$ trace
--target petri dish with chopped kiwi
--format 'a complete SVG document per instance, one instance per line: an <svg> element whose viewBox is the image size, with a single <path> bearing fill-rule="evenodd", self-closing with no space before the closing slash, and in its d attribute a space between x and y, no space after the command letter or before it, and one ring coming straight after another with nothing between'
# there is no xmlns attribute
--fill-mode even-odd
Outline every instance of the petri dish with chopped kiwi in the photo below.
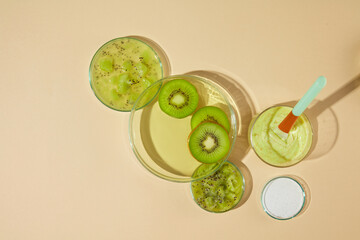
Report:
<svg viewBox="0 0 360 240"><path fill-rule="evenodd" d="M225 212L230 210L234 208L240 201L244 192L245 188L245 182L243 176L240 171L235 165L228 161L226 161L216 172L211 175L200 180L194 181L191 184L191 191L194 201L203 209L210 212L219 213ZM210 164L202 164L194 173L194 175L203 174L203 172L211 171L214 165Z"/></svg>
<svg viewBox="0 0 360 240"><path fill-rule="evenodd" d="M148 44L138 39L131 37L121 37L109 41L99 48L93 57L91 62L89 71L90 83L92 89L97 98L105 105L112 109L126 112L131 110L135 102L141 93L154 82L163 77L163 67L159 56ZM139 108L145 106L152 98L148 94L149 99L144 99Z"/></svg>

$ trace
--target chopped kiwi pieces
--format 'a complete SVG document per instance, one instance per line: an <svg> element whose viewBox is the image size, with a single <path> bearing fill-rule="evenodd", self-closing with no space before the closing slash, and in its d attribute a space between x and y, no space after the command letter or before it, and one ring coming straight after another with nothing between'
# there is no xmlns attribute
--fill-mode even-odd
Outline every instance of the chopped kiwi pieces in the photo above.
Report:
<svg viewBox="0 0 360 240"><path fill-rule="evenodd" d="M119 75L115 75L111 77L110 78L109 80L111 84L115 85L115 86L119 84L120 78L120 76Z"/></svg>
<svg viewBox="0 0 360 240"><path fill-rule="evenodd" d="M226 183L229 189L233 191L235 191L237 187L238 183L236 178L234 177L236 176L229 176L229 178L228 178Z"/></svg>
<svg viewBox="0 0 360 240"><path fill-rule="evenodd" d="M128 90L129 89L129 85L128 83L129 79L128 74L124 73L126 74L121 74L119 80L118 88L118 92L121 94L125 94Z"/></svg>
<svg viewBox="0 0 360 240"><path fill-rule="evenodd" d="M143 83L146 89L147 88L153 83L149 80L150 79L145 78L143 79Z"/></svg>
<svg viewBox="0 0 360 240"><path fill-rule="evenodd" d="M130 73L133 69L133 62L130 60L125 61L122 65L122 69L126 72Z"/></svg>
<svg viewBox="0 0 360 240"><path fill-rule="evenodd" d="M113 70L113 58L111 57L104 57L100 59L99 64L101 70L108 72L112 72Z"/></svg>
<svg viewBox="0 0 360 240"><path fill-rule="evenodd" d="M233 170L233 168L229 165L224 165L222 168L222 172L225 174L231 174Z"/></svg>
<svg viewBox="0 0 360 240"><path fill-rule="evenodd" d="M203 163L213 163L217 162L222 159L226 156L230 148L230 140L227 132L221 125L211 122L203 122L191 132L188 139L188 143L189 149L193 157L199 161Z"/></svg>
<svg viewBox="0 0 360 240"><path fill-rule="evenodd" d="M146 63L150 63L153 57L153 55L151 51L150 50L146 50L141 54L141 58L142 62Z"/></svg>
<svg viewBox="0 0 360 240"><path fill-rule="evenodd" d="M137 39L127 37L115 39L103 45L96 53L91 63L90 70L90 79L91 85L96 96L106 105L114 109L122 111L130 111L135 101L141 92L154 82L162 78L163 74L161 62L156 53L148 45ZM153 96L158 93L158 89L154 89L154 91L150 90L139 103L139 108L143 107ZM134 96L131 95L135 92Z"/></svg>
<svg viewBox="0 0 360 240"><path fill-rule="evenodd" d="M220 108L212 106L208 106L201 108L194 113L191 120L191 128L193 129L198 126L201 122L209 121L217 123L224 127L229 133L230 129L230 124L227 116L225 112L220 109Z"/></svg>
<svg viewBox="0 0 360 240"><path fill-rule="evenodd" d="M226 197L229 201L230 200L236 199L236 194L232 192L234 192L235 191L228 193L227 192Z"/></svg>
<svg viewBox="0 0 360 240"><path fill-rule="evenodd" d="M110 82L116 87L118 93L121 94L125 94L129 88L129 75L127 73L123 73L123 74L113 76L110 78Z"/></svg>
<svg viewBox="0 0 360 240"><path fill-rule="evenodd" d="M141 78L143 77L147 74L149 69L148 68L146 65L140 62L138 62L134 67L134 71L135 69L137 76L138 74Z"/></svg>
<svg viewBox="0 0 360 240"><path fill-rule="evenodd" d="M205 200L205 204L208 208L209 210L213 210L216 206L216 204L213 197L206 197Z"/></svg>
<svg viewBox="0 0 360 240"><path fill-rule="evenodd" d="M224 186L219 186L216 191L218 196L221 198L224 198L225 196L225 190Z"/></svg>
<svg viewBox="0 0 360 240"><path fill-rule="evenodd" d="M177 118L184 118L188 116L195 111L198 105L199 100L199 96L195 87L189 82L185 80L181 79L175 79L177 80L172 80L168 82L164 85L160 91L158 101L160 107L162 111L170 116Z"/></svg>
<svg viewBox="0 0 360 240"><path fill-rule="evenodd" d="M239 170L229 162L225 162L216 172L209 176L200 180L191 182L191 188L192 194L194 199L200 207L208 211L213 212L224 212L229 210L236 206L239 202L243 194L244 190L244 185L243 178ZM236 180L233 188L229 188L227 184L229 178ZM226 170L224 173L224 168L230 168L231 171ZM196 170L194 175L198 174Z"/></svg>
<svg viewBox="0 0 360 240"><path fill-rule="evenodd" d="M112 100L116 100L120 99L119 93L114 89L112 90L111 91L111 96Z"/></svg>

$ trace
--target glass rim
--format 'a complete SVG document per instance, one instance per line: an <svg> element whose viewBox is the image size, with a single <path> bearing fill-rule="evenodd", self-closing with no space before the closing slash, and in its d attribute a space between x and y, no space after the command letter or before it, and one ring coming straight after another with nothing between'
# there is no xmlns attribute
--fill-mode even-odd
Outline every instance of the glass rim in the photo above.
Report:
<svg viewBox="0 0 360 240"><path fill-rule="evenodd" d="M275 105L267 108L260 112L255 118L252 122L251 124L249 133L250 145L252 149L258 157L259 158L265 163L271 166L281 168L285 168L296 165L297 164L303 161L310 153L310 151L313 145L313 137L314 133L312 124L310 120L304 112L300 115L303 115L308 122L311 128L311 143L310 147L308 151L301 159L294 163L290 165L282 166L272 164L264 160L256 151L253 145L252 133L253 129L254 126L259 117L266 111L276 107L285 107L294 108L288 105L284 105L280 104L281 105Z"/></svg>
<svg viewBox="0 0 360 240"><path fill-rule="evenodd" d="M229 101L224 93L225 90L219 88L209 79L197 76L191 75L183 74L181 75L170 75L159 80L153 83L146 89L142 92L134 104L130 114L128 132L130 145L138 161L150 172L154 175L168 181L181 183L185 183L199 180L208 176L209 176L216 171L226 162L230 155L232 151L235 144L237 133L238 128L236 119L235 112ZM146 106L152 102L154 98L158 95L161 88L163 82L177 79L181 78L189 78L198 80L215 88L223 98L230 111L230 121L234 126L233 140L226 156L221 160L219 165L206 175L195 178L189 177L184 178L180 178L170 177L155 170L151 167L143 160L136 147L134 143L133 128L133 120L135 112L140 108L136 108L136 105L141 99L145 94L147 90L151 88L157 84L160 84L160 88L158 90L156 94L145 106Z"/></svg>
<svg viewBox="0 0 360 240"><path fill-rule="evenodd" d="M235 169L237 169L241 176L243 185L242 186L242 192L236 204L235 204L230 208L227 210L219 212L209 210L202 207L199 204L195 199L193 192L192 185L192 181L190 184L190 190L192 198L196 204L197 205L202 209L208 212L217 214L222 213L228 212L229 211L235 208L240 202L244 194L246 187L245 183L246 183L244 176L238 167L233 163L227 160L220 166L222 166L226 163L228 163L235 167ZM217 171L213 172L211 173L213 174ZM209 174L207 177L210 176ZM198 179L197 181L199 181ZM194 180L193 182L195 182Z"/></svg>
<svg viewBox="0 0 360 240"><path fill-rule="evenodd" d="M281 176L275 177L267 181L267 182L264 186L261 195L261 202L263 210L271 217L277 220L288 220L294 218L300 214L304 208L306 201L306 193L303 186L296 180L294 178L284 175L286 176ZM281 178L285 178L293 180L293 181L299 185L302 191L303 202L301 207L297 213L292 216L288 218L279 218L272 215L267 209L263 201L264 192L267 186L273 181Z"/></svg>
<svg viewBox="0 0 360 240"><path fill-rule="evenodd" d="M121 112L131 112L132 108L128 110L123 110L117 109L106 104L102 101L95 91L92 85L91 67L92 67L95 57L100 50L106 45L114 41L121 39L130 39L138 41L144 44L150 48L155 54L159 62L161 70L161 76L159 80L164 78L164 71L162 61L159 55L154 49L153 47L152 47L147 43L133 36L126 36L122 37L118 37L110 40L101 45L95 53L92 58L90 62L89 69L89 83L93 93L100 102L107 107L113 110ZM144 104L147 105L148 103ZM151 98L150 102L152 100Z"/></svg>

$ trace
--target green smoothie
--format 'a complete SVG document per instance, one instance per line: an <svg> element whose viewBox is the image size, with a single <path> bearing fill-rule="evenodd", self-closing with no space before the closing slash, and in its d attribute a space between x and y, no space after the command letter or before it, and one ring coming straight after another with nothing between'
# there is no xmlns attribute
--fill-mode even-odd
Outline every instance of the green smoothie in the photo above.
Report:
<svg viewBox="0 0 360 240"><path fill-rule="evenodd" d="M237 167L229 162L225 162L217 171L208 177L201 180L192 182L191 185L191 189L194 199L200 207L208 211L213 212L223 212L227 211L231 209L238 204L243 194L244 190L244 182L243 177ZM201 174L207 171L211 171L217 164L203 164L197 170L194 175Z"/></svg>
<svg viewBox="0 0 360 240"><path fill-rule="evenodd" d="M282 167L290 166L299 162L307 155L312 143L312 128L307 118L303 115L300 116L293 127L290 131L287 139L285 141L281 138L273 131L289 113L292 109L291 107L279 106L270 108L261 113L255 121L250 132L250 141L253 148L256 153L262 160L271 165Z"/></svg>
<svg viewBox="0 0 360 240"><path fill-rule="evenodd" d="M150 85L163 77L162 66L159 58L152 48L143 42L134 38L125 37L112 40L102 46L96 53L92 60L90 67L90 80L92 89L99 100L107 106L113 109L121 111L130 111L138 96ZM148 99L144 99L144 104L147 104L146 100L151 100L150 95Z"/></svg>

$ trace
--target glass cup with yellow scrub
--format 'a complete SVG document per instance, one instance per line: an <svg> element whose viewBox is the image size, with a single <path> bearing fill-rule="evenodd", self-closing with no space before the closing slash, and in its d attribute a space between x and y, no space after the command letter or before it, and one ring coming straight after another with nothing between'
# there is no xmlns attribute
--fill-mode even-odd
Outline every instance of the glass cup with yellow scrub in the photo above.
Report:
<svg viewBox="0 0 360 240"><path fill-rule="evenodd" d="M308 153L312 145L313 135L312 127L309 120L305 114L301 114L290 131L288 137L284 140L274 132L276 128L292 110L292 108L287 106L275 106L267 109L262 112L256 117L253 120L250 125L249 136L249 141L253 149L260 159L273 166L282 167L287 167L295 164L301 161Z"/></svg>

